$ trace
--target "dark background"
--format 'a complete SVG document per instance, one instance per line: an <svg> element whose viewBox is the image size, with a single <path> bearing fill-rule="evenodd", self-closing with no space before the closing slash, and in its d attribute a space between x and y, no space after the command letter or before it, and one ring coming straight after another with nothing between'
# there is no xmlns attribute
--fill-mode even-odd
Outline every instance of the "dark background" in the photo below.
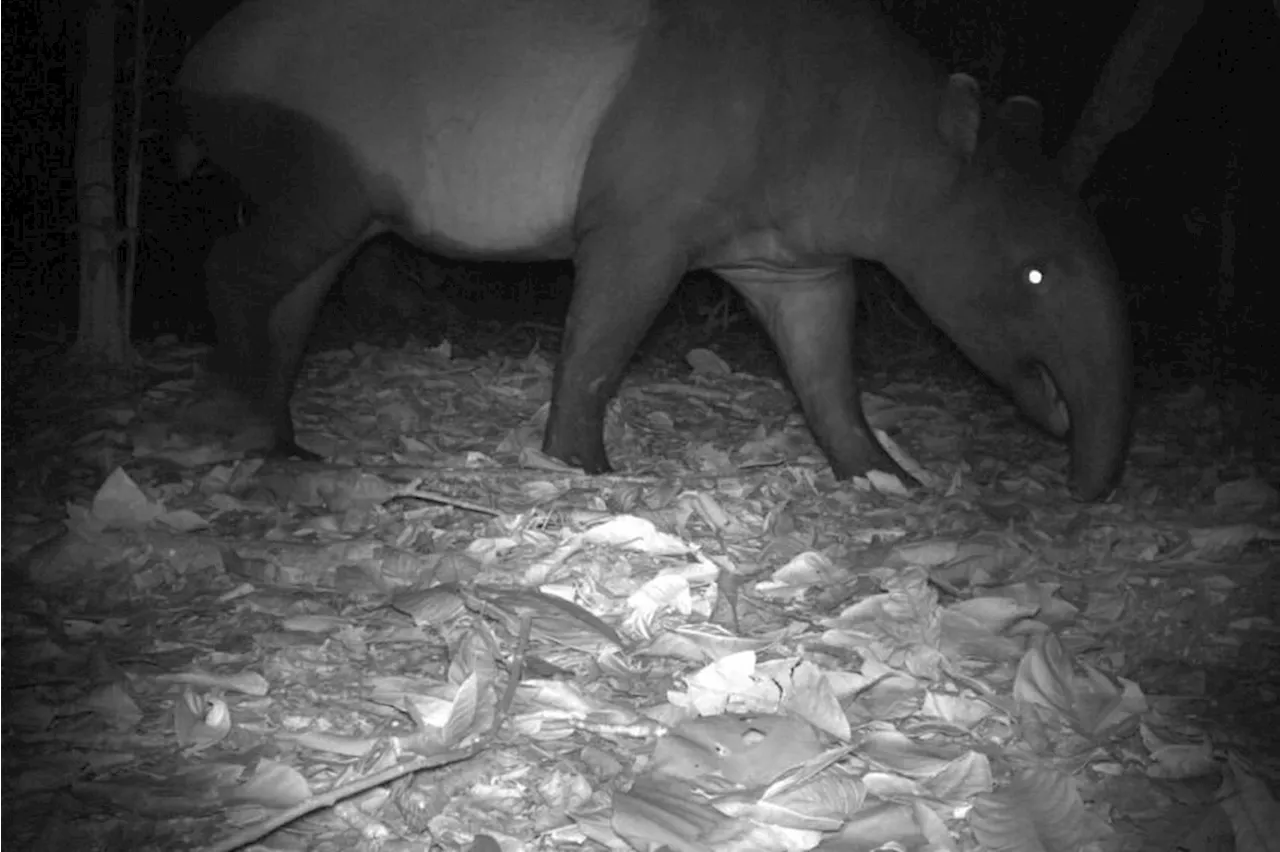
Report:
<svg viewBox="0 0 1280 852"><path fill-rule="evenodd" d="M1137 356L1149 383L1212 374L1230 381L1275 384L1272 303L1280 287L1272 250L1280 241L1280 133L1275 115L1280 89L1280 17L1268 0L1208 1L1156 89L1154 104L1137 128L1113 140L1084 188L1119 265L1134 324ZM4 78L3 85L3 334L6 351L74 340L77 280L73 146L83 10L79 4L8 0L3 5ZM1040 0L884 1L885 9L945 66L974 75L993 98L1028 93L1046 105L1046 147L1053 152L1066 140L1134 6L1132 2L1045 3ZM135 340L173 332L192 339L211 339L203 298L200 266L212 240L234 228L239 209L235 189L215 174L180 182L168 156L178 122L168 86L188 45L233 5L152 2L147 11L150 46L142 207L142 245L134 323ZM566 268L460 267L454 263L441 277L486 285L495 316L559 320L567 294ZM1228 153L1233 143L1238 154L1233 212L1237 233L1232 298L1225 312L1219 306L1219 208L1228 179ZM118 22L118 142L125 143L133 12L122 6ZM697 288L692 299L719 299L716 289Z"/></svg>

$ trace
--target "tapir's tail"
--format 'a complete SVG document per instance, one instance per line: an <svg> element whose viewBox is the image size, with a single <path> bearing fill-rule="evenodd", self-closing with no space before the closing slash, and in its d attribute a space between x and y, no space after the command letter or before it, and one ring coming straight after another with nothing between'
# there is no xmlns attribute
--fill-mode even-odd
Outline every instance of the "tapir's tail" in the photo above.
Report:
<svg viewBox="0 0 1280 852"><path fill-rule="evenodd" d="M168 164L178 182L184 183L197 176L210 167L207 158L207 151L189 121L185 93L175 92L164 104L168 125L173 130L168 136Z"/></svg>
<svg viewBox="0 0 1280 852"><path fill-rule="evenodd" d="M192 135L188 133L183 133L174 140L171 152L171 162L175 172L180 180L184 182L195 177L206 156L205 151Z"/></svg>

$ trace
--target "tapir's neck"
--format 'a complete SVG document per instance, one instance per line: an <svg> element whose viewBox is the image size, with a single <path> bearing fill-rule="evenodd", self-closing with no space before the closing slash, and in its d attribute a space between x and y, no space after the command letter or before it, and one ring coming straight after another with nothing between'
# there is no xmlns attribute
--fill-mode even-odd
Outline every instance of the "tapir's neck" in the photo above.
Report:
<svg viewBox="0 0 1280 852"><path fill-rule="evenodd" d="M862 255L880 262L908 287L931 278L950 267L961 265L966 252L974 250L975 225L980 214L963 189L953 167L946 162L913 164L912 180L898 180L887 203L882 207L875 228L865 233L866 246ZM919 174L927 169L928 176Z"/></svg>

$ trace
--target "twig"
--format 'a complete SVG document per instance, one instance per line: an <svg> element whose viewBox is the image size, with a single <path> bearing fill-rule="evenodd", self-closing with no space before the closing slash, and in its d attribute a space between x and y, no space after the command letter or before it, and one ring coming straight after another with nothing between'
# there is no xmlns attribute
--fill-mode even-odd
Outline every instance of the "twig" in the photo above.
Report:
<svg viewBox="0 0 1280 852"><path fill-rule="evenodd" d="M454 497L438 492L422 489L415 483L395 494L391 499L414 499L437 503L464 510L495 516L501 516L504 512L477 503Z"/></svg>
<svg viewBox="0 0 1280 852"><path fill-rule="evenodd" d="M468 760L477 755L488 742L482 740L465 749L419 757L406 763L396 765L364 778L333 789L323 794L314 796L263 822L248 828L208 848L205 852L232 852L260 840L282 827L316 810L335 805L340 801L393 781L403 776Z"/></svg>
<svg viewBox="0 0 1280 852"><path fill-rule="evenodd" d="M508 714L521 680L530 640L533 613L526 611L521 616L518 642L509 667L507 685L496 709L494 724L489 734L490 738L496 737Z"/></svg>

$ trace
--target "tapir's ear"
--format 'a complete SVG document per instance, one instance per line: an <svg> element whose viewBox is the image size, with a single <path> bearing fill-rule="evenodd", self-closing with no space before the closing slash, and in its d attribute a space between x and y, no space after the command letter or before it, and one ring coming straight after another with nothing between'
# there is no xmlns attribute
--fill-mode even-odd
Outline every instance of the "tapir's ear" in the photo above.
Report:
<svg viewBox="0 0 1280 852"><path fill-rule="evenodd" d="M955 73L950 76L938 117L940 135L954 148L967 156L972 156L977 148L982 119L982 108L980 88L976 80L967 74Z"/></svg>
<svg viewBox="0 0 1280 852"><path fill-rule="evenodd" d="M1011 167L1018 170L1034 170L1043 158L1042 138L1043 112L1041 105L1033 99L1025 96L1010 97L1000 106L990 127L992 137L985 143L996 168Z"/></svg>
<svg viewBox="0 0 1280 852"><path fill-rule="evenodd" d="M1000 107L998 114L1001 125L1001 132L1016 142L1027 145L1039 152L1043 123L1043 109L1039 102L1027 96L1009 97Z"/></svg>

